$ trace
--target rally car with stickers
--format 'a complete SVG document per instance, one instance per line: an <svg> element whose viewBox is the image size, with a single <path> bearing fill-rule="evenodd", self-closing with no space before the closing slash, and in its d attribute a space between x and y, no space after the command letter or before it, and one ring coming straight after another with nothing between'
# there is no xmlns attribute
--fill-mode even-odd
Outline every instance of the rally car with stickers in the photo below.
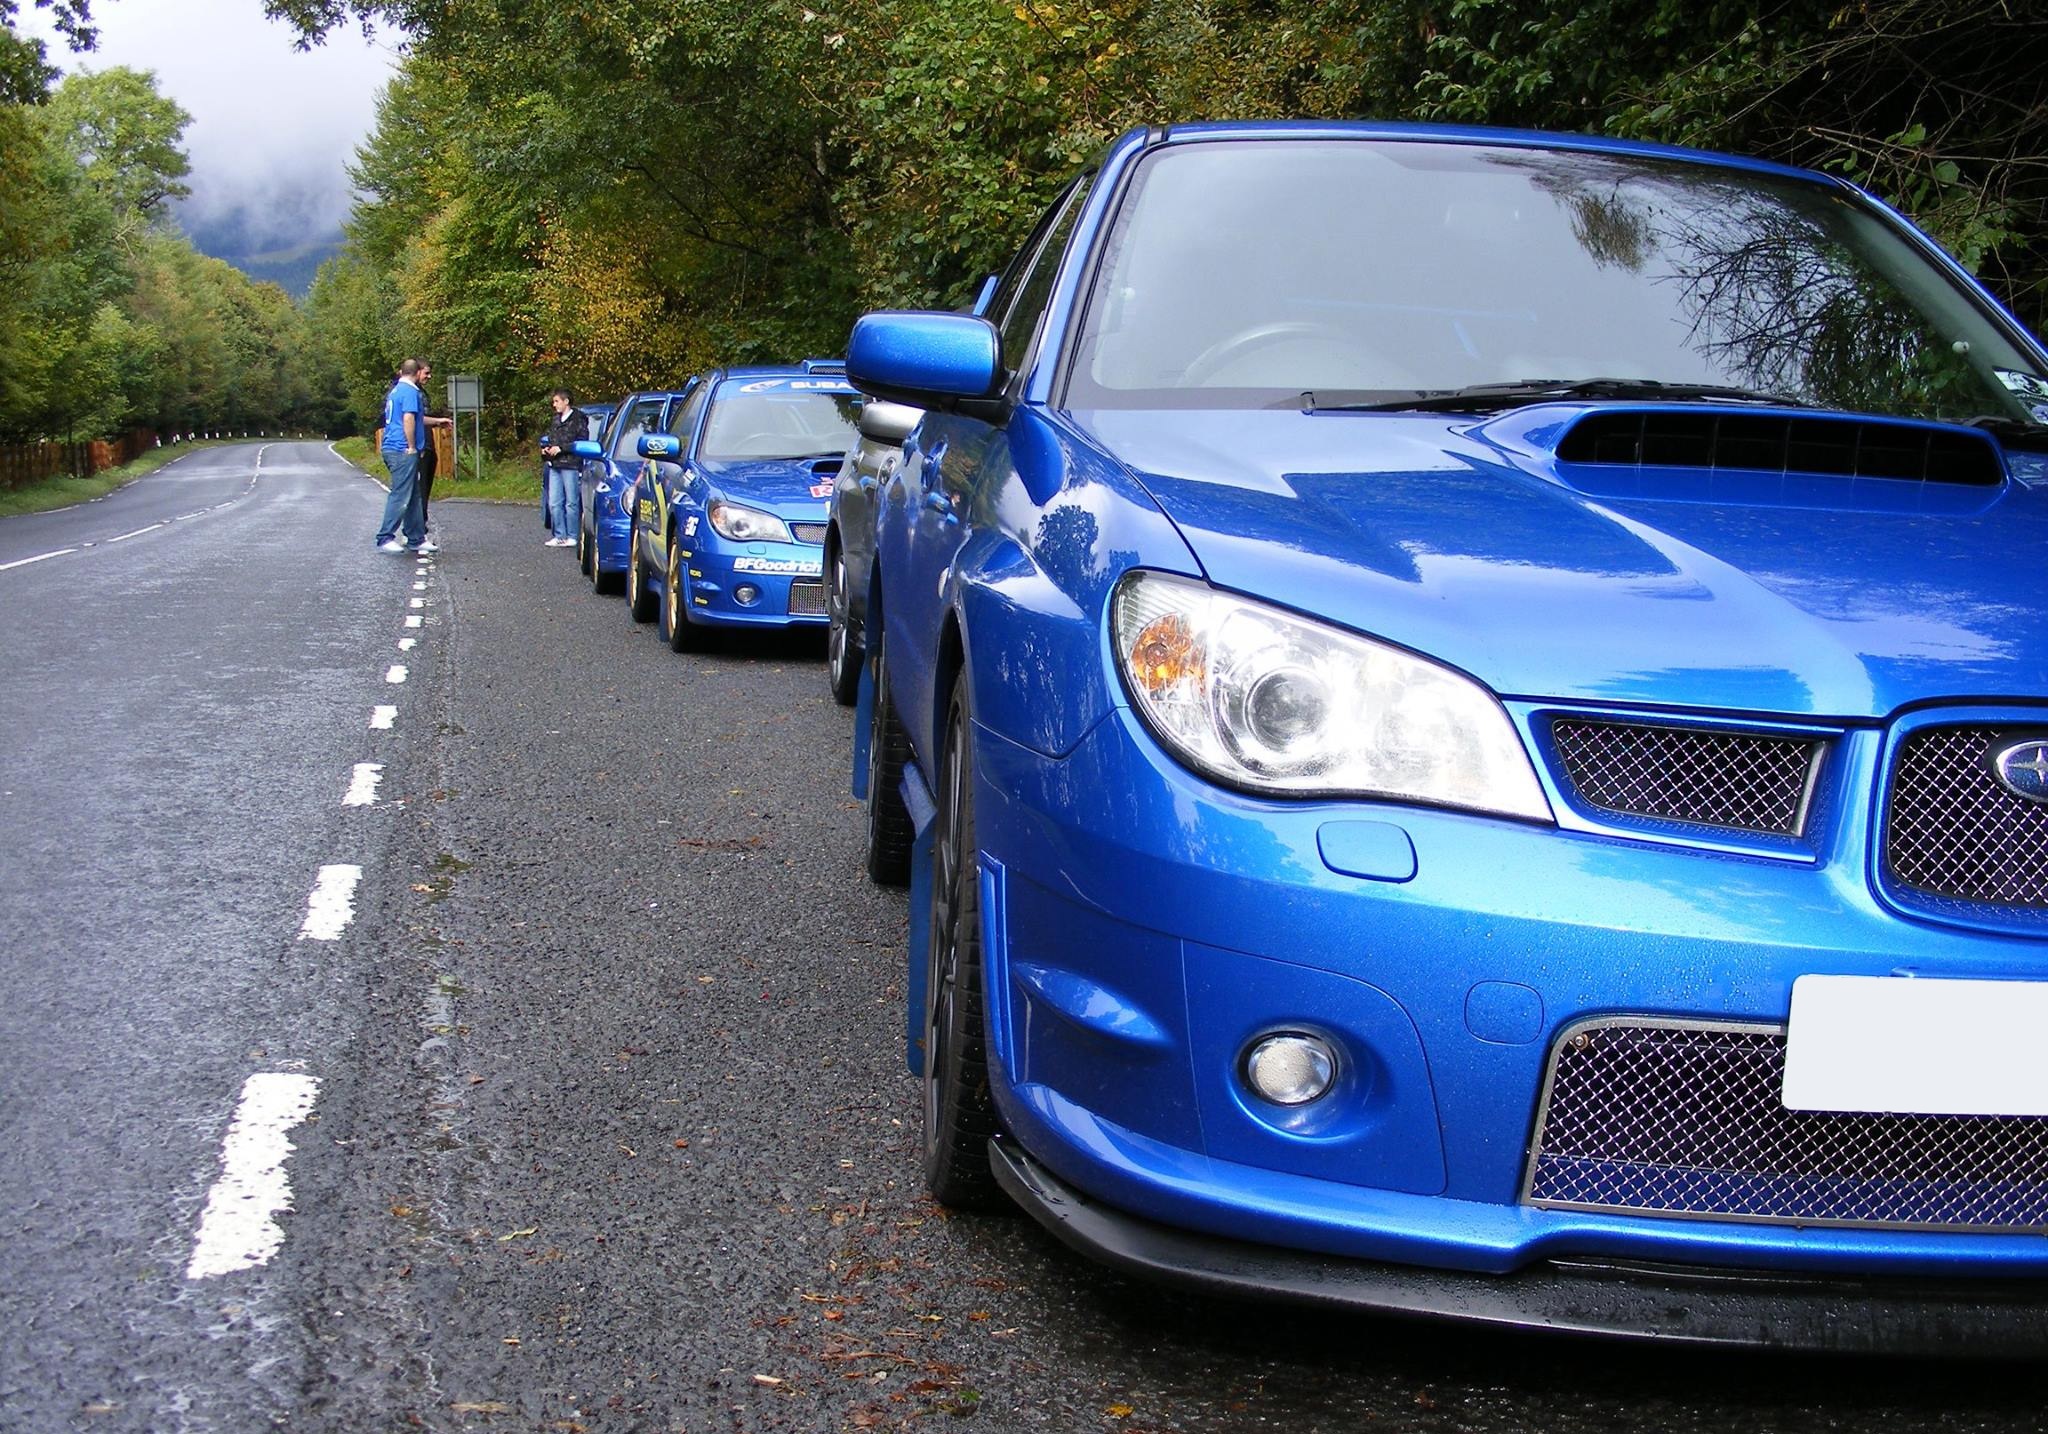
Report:
<svg viewBox="0 0 2048 1434"><path fill-rule="evenodd" d="M643 434L666 432L665 421L679 410L696 380L692 377L673 389L632 393L616 405L617 422L610 421L614 408L605 408L605 422L592 418L589 443L578 445L575 451L584 460L579 490L578 564L599 594L617 591L627 567L635 479L646 463L636 445Z"/></svg>
<svg viewBox="0 0 2048 1434"><path fill-rule="evenodd" d="M636 486L627 583L629 606L636 621L659 620L661 634L677 652L700 646L713 630L826 625L822 560L829 498L846 450L858 440L859 395L845 379L839 360L809 359L798 365L725 368L708 373L674 414L665 433L642 435L635 446L648 463Z"/></svg>

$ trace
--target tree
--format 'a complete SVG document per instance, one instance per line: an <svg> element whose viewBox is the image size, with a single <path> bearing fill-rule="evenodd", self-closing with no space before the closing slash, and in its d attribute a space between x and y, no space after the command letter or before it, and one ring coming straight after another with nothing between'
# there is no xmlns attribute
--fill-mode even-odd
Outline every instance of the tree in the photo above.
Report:
<svg viewBox="0 0 2048 1434"><path fill-rule="evenodd" d="M120 66L97 72L82 72L66 77L46 105L51 136L81 169L86 182L105 197L123 223L158 224L166 218L165 202L191 193L181 181L189 172L189 163L179 144L192 117L174 101L158 92L154 75Z"/></svg>

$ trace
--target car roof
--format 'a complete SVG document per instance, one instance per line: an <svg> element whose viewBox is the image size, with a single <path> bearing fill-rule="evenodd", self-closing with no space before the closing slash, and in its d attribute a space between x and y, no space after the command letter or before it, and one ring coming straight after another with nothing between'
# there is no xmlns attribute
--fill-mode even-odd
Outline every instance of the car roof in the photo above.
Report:
<svg viewBox="0 0 2048 1434"><path fill-rule="evenodd" d="M1370 120L1356 121L1275 120L1198 122L1129 132L1127 142L1142 135L1145 146L1268 138L1377 140L1600 153L1686 162L1804 179L1847 188L1841 179L1810 170L1750 157L1670 145L1601 136L1503 128Z"/></svg>

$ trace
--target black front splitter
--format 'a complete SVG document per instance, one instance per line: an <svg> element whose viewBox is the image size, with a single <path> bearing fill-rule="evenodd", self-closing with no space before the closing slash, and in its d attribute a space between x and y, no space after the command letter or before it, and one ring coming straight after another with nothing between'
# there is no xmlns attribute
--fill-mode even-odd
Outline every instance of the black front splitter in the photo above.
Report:
<svg viewBox="0 0 2048 1434"><path fill-rule="evenodd" d="M1058 1239L1083 1254L1131 1275L1209 1294L1544 1331L1688 1344L1837 1352L1931 1355L1973 1359L2035 1359L2048 1352L2048 1283L2030 1279L1958 1281L1866 1278L1590 1260L1550 1261L1504 1276L1369 1262L1243 1242L1167 1226L1104 1205L1067 1184L1003 1136L990 1143L991 1168L1005 1191Z"/></svg>

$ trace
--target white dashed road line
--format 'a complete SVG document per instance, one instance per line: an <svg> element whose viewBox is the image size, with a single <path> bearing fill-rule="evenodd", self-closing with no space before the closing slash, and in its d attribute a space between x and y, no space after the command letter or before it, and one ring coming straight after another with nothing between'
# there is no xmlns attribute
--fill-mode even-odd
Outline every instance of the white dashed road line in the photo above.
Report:
<svg viewBox="0 0 2048 1434"><path fill-rule="evenodd" d="M423 617L419 615L408 615L405 619L405 626L408 628L420 628L423 624Z"/></svg>
<svg viewBox="0 0 2048 1434"><path fill-rule="evenodd" d="M77 552L79 548L65 548L6 563L0 565L0 572Z"/></svg>
<svg viewBox="0 0 2048 1434"><path fill-rule="evenodd" d="M173 520L166 520L111 538L103 540L108 544L118 543L156 530L163 527L168 526L168 522Z"/></svg>
<svg viewBox="0 0 2048 1434"><path fill-rule="evenodd" d="M362 874L361 866L336 864L321 867L308 900L308 908L299 933L301 938L328 941L337 940L354 917L353 894Z"/></svg>
<svg viewBox="0 0 2048 1434"><path fill-rule="evenodd" d="M393 664L387 671L385 678L386 682L392 684L403 684L408 678L408 668L402 664Z"/></svg>
<svg viewBox="0 0 2048 1434"><path fill-rule="evenodd" d="M209 1192L186 1277L196 1280L266 1264L283 1242L284 1232L273 1216L293 1205L285 1164L293 1148L288 1133L305 1119L314 1103L319 1081L308 1075L264 1071L247 1079L222 1151L222 1173Z"/></svg>
<svg viewBox="0 0 2048 1434"><path fill-rule="evenodd" d="M369 725L372 730L388 730L392 728L397 714L397 706L387 705L377 705L373 709Z"/></svg>
<svg viewBox="0 0 2048 1434"><path fill-rule="evenodd" d="M375 804L377 789L382 777L383 767L382 763L367 762L354 765L351 781L343 799L343 806L366 806Z"/></svg>

